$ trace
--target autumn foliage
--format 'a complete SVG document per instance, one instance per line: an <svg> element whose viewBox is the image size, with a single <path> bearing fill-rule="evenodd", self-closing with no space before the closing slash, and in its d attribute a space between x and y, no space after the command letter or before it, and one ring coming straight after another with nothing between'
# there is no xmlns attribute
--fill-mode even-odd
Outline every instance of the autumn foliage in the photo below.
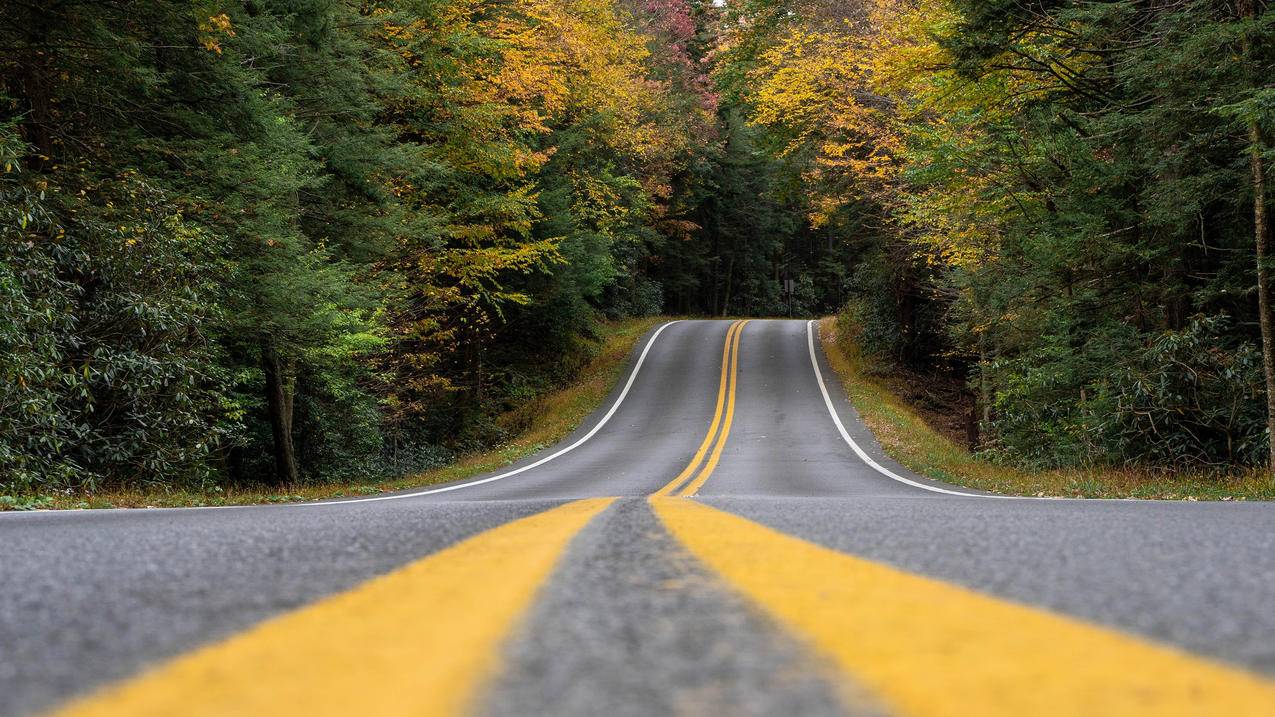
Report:
<svg viewBox="0 0 1275 717"><path fill-rule="evenodd" d="M1164 468L1260 465L1269 451L1265 400L1275 383L1267 202L1275 65L1274 18L1265 3L1013 2L1009 0L326 0L62 0L51 5L0 0L0 485L0 493L90 489L96 486L274 484L410 472L508 439L496 416L567 380L588 357L599 320L650 314L808 316L844 310L866 348L916 376L968 423L968 445L997 460L1041 466L1126 463Z"/></svg>

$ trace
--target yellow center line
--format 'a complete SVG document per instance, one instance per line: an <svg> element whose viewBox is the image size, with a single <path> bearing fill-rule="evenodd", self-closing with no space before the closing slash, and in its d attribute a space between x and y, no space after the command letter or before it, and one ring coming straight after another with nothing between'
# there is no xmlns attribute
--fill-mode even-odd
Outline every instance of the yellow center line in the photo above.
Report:
<svg viewBox="0 0 1275 717"><path fill-rule="evenodd" d="M869 687L893 713L923 717L978 715L1017 717L1024 715L1149 716L1203 715L1268 717L1275 714L1275 684L1245 671L1117 631L990 596L818 546L696 502L655 497L649 501L669 530L697 557L832 660L847 680L846 699L852 701L855 687Z"/></svg>
<svg viewBox="0 0 1275 717"><path fill-rule="evenodd" d="M695 479L678 494L684 497L694 496L710 477L717 466L727 441L733 421L737 386L739 347L742 333L749 321L742 321L734 335L733 346L731 350L730 384L725 415L720 435L709 459L704 468Z"/></svg>
<svg viewBox="0 0 1275 717"><path fill-rule="evenodd" d="M692 459L678 476L653 494L658 496L669 495L679 486L692 475L703 459L717 432L722 418L723 410L728 383L728 375L733 337L744 322L736 321L730 327L726 336L723 349L718 393L714 415L707 433Z"/></svg>
<svg viewBox="0 0 1275 717"><path fill-rule="evenodd" d="M191 652L140 676L73 703L54 714L72 717L111 716L338 715L454 715L469 707L477 688L499 668L498 650L545 581L574 535L614 500L608 498L577 501L489 530L349 591L270 620L222 642Z"/></svg>

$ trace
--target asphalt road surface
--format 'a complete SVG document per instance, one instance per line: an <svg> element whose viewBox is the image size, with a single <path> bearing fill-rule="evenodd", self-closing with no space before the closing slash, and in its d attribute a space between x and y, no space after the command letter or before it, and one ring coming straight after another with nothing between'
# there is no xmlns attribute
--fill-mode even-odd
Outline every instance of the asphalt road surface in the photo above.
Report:
<svg viewBox="0 0 1275 717"><path fill-rule="evenodd" d="M303 714L660 715L923 715L1126 714L1275 715L1275 504L1017 499L987 496L920 478L885 457L849 404L806 321L673 321L643 339L607 403L562 444L495 474L451 485L359 500L244 508L0 514L0 714L207 715Z"/></svg>

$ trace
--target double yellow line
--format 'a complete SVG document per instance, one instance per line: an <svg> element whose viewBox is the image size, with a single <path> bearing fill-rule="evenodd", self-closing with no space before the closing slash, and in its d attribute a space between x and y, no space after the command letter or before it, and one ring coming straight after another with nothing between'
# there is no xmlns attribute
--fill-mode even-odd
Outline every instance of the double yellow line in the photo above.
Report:
<svg viewBox="0 0 1275 717"><path fill-rule="evenodd" d="M1269 717L1275 714L1275 684L1257 674L1080 619L1015 602L813 544L696 501L661 498L649 502L666 527L691 554L827 660L840 680L847 706L861 706L874 697L886 713L909 717L1020 716L1201 717Z"/></svg>
<svg viewBox="0 0 1275 717"><path fill-rule="evenodd" d="M480 688L499 670L499 649L525 614L574 536L615 499L603 498L577 501L486 531L395 571L176 658L139 675L65 705L55 713L59 717L88 717L251 714L325 716L362 712L390 715L452 715L473 707ZM668 496L690 479L678 495L693 496L713 472L721 456L733 421L740 336L746 321L733 322L726 336L715 415L707 435L686 470L656 494ZM362 689L375 684L410 684L410 690Z"/></svg>
<svg viewBox="0 0 1275 717"><path fill-rule="evenodd" d="M233 715L284 717L341 717L355 713L393 717L443 717L471 712L481 696L480 691L500 670L500 651L527 612L574 537L615 499L599 498L576 501L493 528L363 584L263 622L225 640L205 646L62 707L53 717L221 717Z"/></svg>
<svg viewBox="0 0 1275 717"><path fill-rule="evenodd" d="M653 496L666 496L675 494L685 497L694 496L712 474L718 463L728 438L733 420L737 383L739 343L743 328L748 324L749 320L741 320L733 323L728 331L724 345L719 389L714 416L706 435L692 459L679 475L656 492ZM701 469L694 479L687 482L697 469ZM706 454L709 458L704 462Z"/></svg>

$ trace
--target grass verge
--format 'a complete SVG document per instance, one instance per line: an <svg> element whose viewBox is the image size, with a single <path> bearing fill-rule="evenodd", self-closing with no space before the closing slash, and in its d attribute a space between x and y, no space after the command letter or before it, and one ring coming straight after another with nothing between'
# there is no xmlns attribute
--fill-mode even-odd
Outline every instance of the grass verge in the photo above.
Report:
<svg viewBox="0 0 1275 717"><path fill-rule="evenodd" d="M1105 468L1026 471L984 460L930 426L921 416L919 410L899 396L891 386L888 373L860 351L852 331L842 318L825 318L820 324L820 338L829 362L837 373L860 415L889 456L919 474L952 484L1007 495L1184 500L1275 500L1275 486L1265 471L1250 471L1231 475L1166 473L1132 469Z"/></svg>
<svg viewBox="0 0 1275 717"><path fill-rule="evenodd" d="M645 318L604 323L601 328L602 341L598 353L571 384L516 409L500 419L504 424L529 426L517 438L492 450L463 457L454 463L418 474L369 482L341 482L306 484L281 490L276 488L215 489L207 492L176 490L119 490L98 492L28 496L0 496L0 510L126 508L183 507L262 504L363 496L446 483L497 470L562 440L602 403L617 380L635 344L650 329L667 319Z"/></svg>

